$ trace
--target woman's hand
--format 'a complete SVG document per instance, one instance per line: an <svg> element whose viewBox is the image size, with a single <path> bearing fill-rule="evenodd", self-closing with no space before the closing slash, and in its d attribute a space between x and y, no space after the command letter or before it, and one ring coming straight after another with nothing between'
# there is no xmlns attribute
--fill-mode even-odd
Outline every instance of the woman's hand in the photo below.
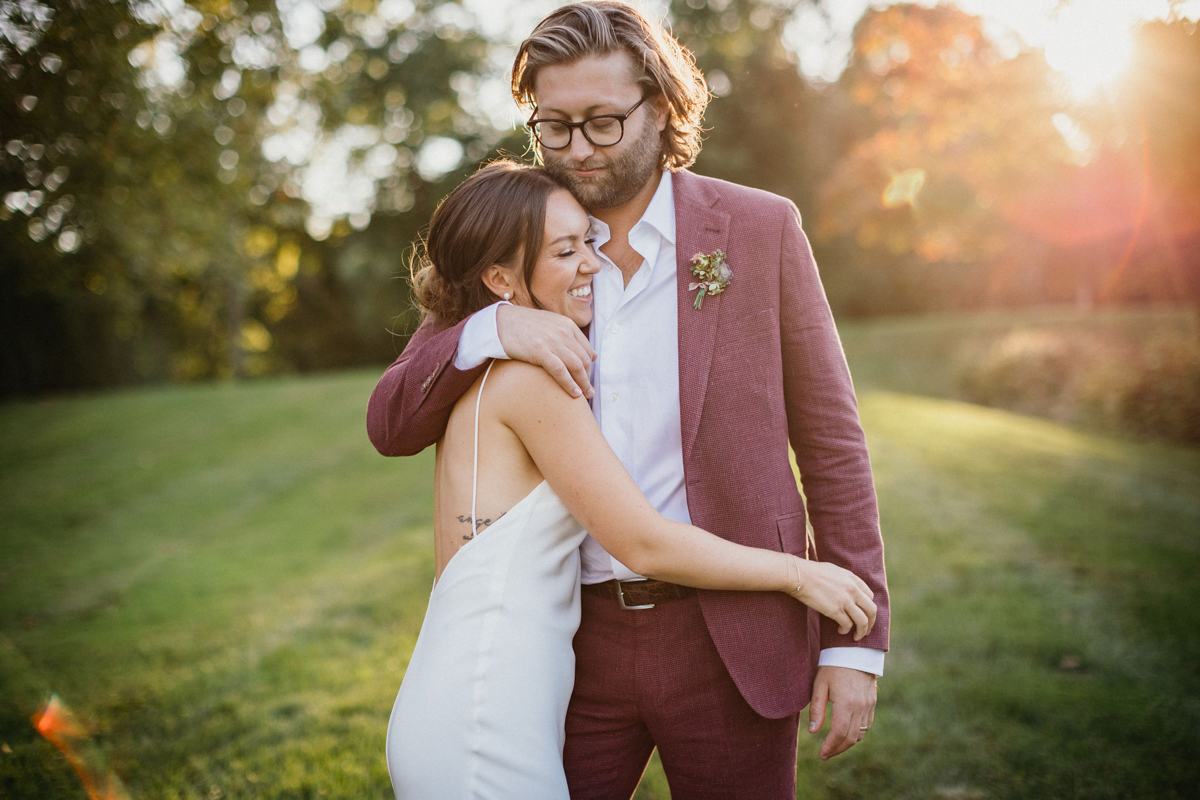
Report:
<svg viewBox="0 0 1200 800"><path fill-rule="evenodd" d="M872 598L872 592L866 583L848 570L830 563L809 561L788 553L790 575L796 578L788 584L792 587L788 592L794 598L838 623L839 634L847 634L855 627L854 641L859 641L869 633L875 623L877 610Z"/></svg>

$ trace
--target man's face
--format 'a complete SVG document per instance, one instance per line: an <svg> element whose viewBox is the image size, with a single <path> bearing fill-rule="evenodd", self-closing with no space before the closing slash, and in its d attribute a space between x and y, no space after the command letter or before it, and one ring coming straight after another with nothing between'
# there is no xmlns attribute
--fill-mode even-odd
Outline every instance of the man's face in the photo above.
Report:
<svg viewBox="0 0 1200 800"><path fill-rule="evenodd" d="M631 201L657 172L661 162L661 133L665 128L668 116L656 98L649 98L624 121L624 137L615 146L597 147L588 142L579 129L573 129L570 146L561 150L540 149L546 169L564 181L590 211L617 208ZM534 87L538 119L551 118L577 122L599 115L626 114L642 97L643 88L636 83L632 58L622 50L602 56L590 56L573 63L543 67L537 75Z"/></svg>

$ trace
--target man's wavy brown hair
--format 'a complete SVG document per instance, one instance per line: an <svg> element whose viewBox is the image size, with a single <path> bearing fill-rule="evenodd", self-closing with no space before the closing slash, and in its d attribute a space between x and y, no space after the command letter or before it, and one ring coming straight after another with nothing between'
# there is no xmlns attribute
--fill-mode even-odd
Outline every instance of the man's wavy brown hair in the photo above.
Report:
<svg viewBox="0 0 1200 800"><path fill-rule="evenodd" d="M618 0L589 0L564 6L549 14L520 45L513 65L512 92L517 103L530 109L536 105L534 88L539 70L546 66L572 63L589 56L603 56L623 49L641 69L637 80L645 95L662 94L668 105L668 123L662 135L662 167L674 171L693 165L701 147L701 120L710 96L703 76L695 64L694 56L660 25L651 22L634 7Z"/></svg>

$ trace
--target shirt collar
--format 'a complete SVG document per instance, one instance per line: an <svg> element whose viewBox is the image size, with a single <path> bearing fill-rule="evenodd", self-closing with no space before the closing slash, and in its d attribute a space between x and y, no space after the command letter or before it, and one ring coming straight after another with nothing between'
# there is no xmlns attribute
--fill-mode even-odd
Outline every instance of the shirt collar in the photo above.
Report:
<svg viewBox="0 0 1200 800"><path fill-rule="evenodd" d="M663 170L658 187L638 224L645 223L655 229L664 239L673 244L675 240L675 219L673 193L672 173L667 170Z"/></svg>
<svg viewBox="0 0 1200 800"><path fill-rule="evenodd" d="M665 240L671 244L675 244L675 210L674 206L672 173L664 169L661 176L660 182L651 200L642 216L631 230L631 234L640 227L645 225L653 229ZM591 217L592 223L597 239L596 248L609 240L610 232L607 224L595 217Z"/></svg>

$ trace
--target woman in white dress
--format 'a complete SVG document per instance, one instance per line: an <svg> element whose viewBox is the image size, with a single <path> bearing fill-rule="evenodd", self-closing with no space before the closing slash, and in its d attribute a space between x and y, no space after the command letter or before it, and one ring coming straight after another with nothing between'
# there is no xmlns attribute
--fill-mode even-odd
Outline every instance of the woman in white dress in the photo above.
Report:
<svg viewBox="0 0 1200 800"><path fill-rule="evenodd" d="M435 473L435 546L437 578L428 610L389 721L386 754L395 796L404 800L474 799L566 800L568 793L562 762L565 717L574 679L572 640L580 620L579 546L588 531L619 561L646 577L707 589L783 591L863 637L874 623L875 609L868 586L847 570L783 553L740 546L692 526L665 519L650 506L604 438L585 399L569 397L540 367L514 361L495 361L455 406L437 450ZM583 328L591 321L590 279L601 265L591 246L589 217L568 191L539 168L499 161L481 170L454 191L434 214L416 288L422 307L449 326L501 298L559 313Z"/></svg>

